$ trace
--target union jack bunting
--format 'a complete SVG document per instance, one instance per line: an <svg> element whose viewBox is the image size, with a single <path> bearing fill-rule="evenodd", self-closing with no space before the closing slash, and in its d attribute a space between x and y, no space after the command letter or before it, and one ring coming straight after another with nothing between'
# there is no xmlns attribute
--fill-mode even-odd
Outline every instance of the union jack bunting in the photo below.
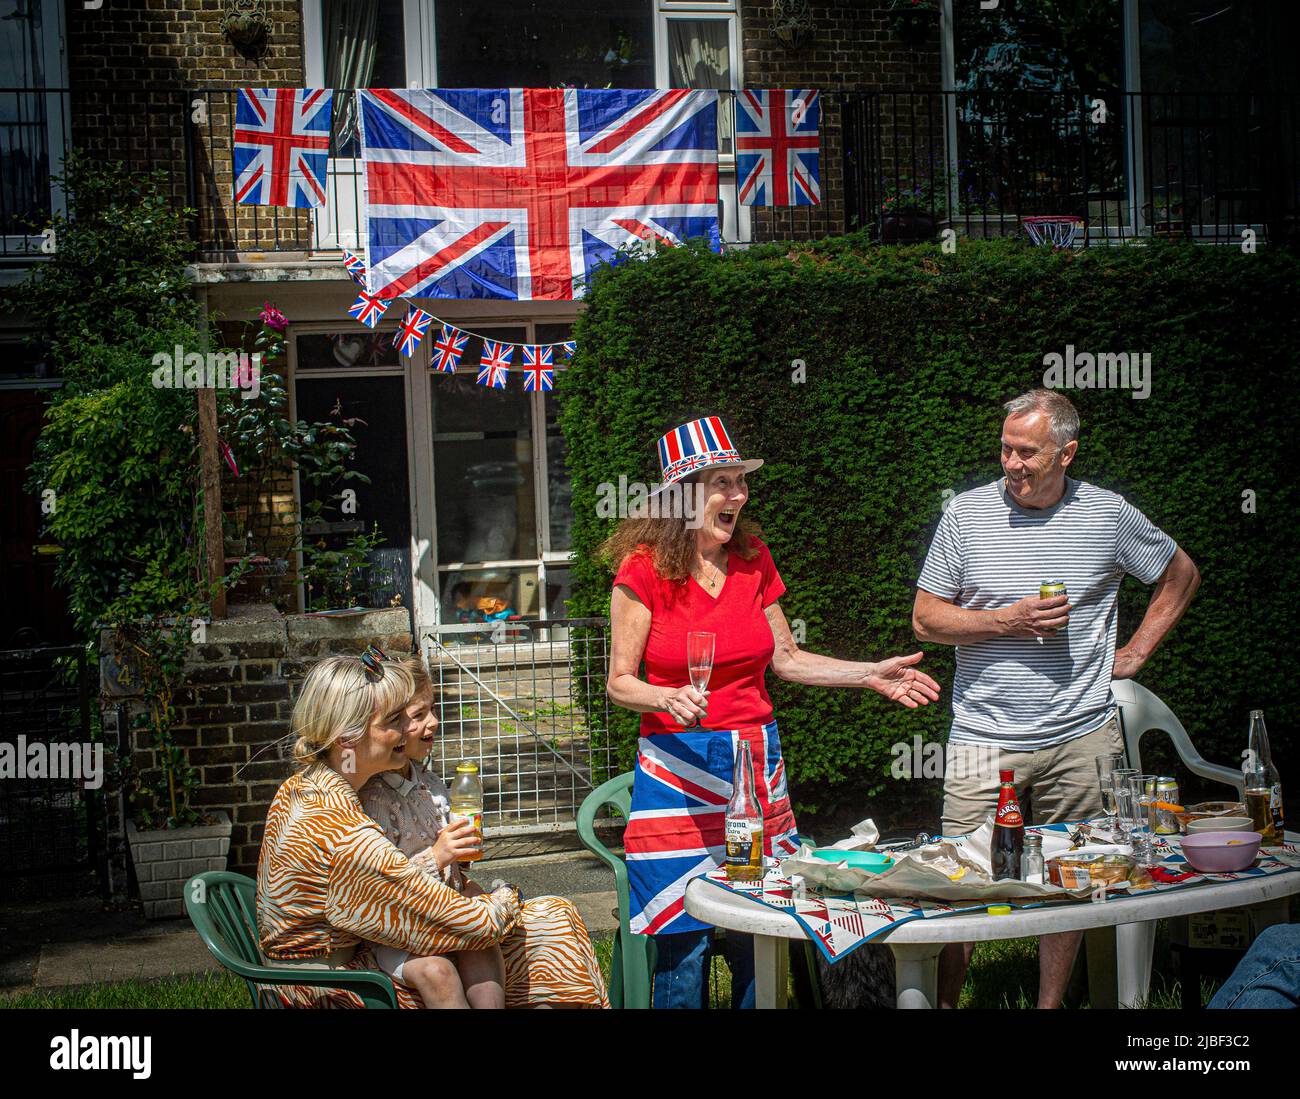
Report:
<svg viewBox="0 0 1300 1099"><path fill-rule="evenodd" d="M373 329L391 304L389 300L380 299L377 295L371 295L363 289L354 303L349 310L349 314L360 322Z"/></svg>
<svg viewBox="0 0 1300 1099"><path fill-rule="evenodd" d="M789 801L777 727L774 723L728 731L692 731L658 734L640 740L629 816L624 842L630 889L630 925L633 933L675 933L702 929L707 926L684 912L684 893L688 881L719 867L725 856L725 810L731 794L734 757L741 739L749 741L758 797L764 808L764 854L786 857L799 851L797 831Z"/></svg>
<svg viewBox="0 0 1300 1099"><path fill-rule="evenodd" d="M566 341L561 345L567 358L572 358L575 353L577 348L576 341Z"/></svg>
<svg viewBox="0 0 1300 1099"><path fill-rule="evenodd" d="M712 465L742 461L719 417L707 417L698 419L667 432L659 441L659 453L662 473L665 483L674 482L693 470Z"/></svg>
<svg viewBox="0 0 1300 1099"><path fill-rule="evenodd" d="M364 288L366 283L365 266L363 260L352 252L344 250L344 266L353 279Z"/></svg>
<svg viewBox="0 0 1300 1099"><path fill-rule="evenodd" d="M553 391L554 383L553 350L551 345L535 346L524 345L523 353L524 391Z"/></svg>
<svg viewBox="0 0 1300 1099"><path fill-rule="evenodd" d="M399 347L401 354L409 358L413 353L434 319L432 315L418 308L412 307L403 320L394 338L394 344Z"/></svg>
<svg viewBox="0 0 1300 1099"><path fill-rule="evenodd" d="M484 341L480 359L480 369L477 379L477 384L498 388L505 388L508 374L514 351L514 346L494 341Z"/></svg>
<svg viewBox="0 0 1300 1099"><path fill-rule="evenodd" d="M325 186L332 113L332 91L319 89L238 89L233 150L234 197L238 203L288 207L311 208L324 206L326 198Z"/></svg>
<svg viewBox="0 0 1300 1099"><path fill-rule="evenodd" d="M765 206L820 205L819 160L820 99L816 90L744 90L736 96L736 150L739 201L744 204Z"/></svg>
<svg viewBox="0 0 1300 1099"><path fill-rule="evenodd" d="M469 334L461 331L450 325L443 323L439 337L432 346L432 364L435 371L455 373L469 338Z"/></svg>
<svg viewBox="0 0 1300 1099"><path fill-rule="evenodd" d="M363 157L365 170L368 288L386 297L496 298L517 300L577 298L597 264L621 260L630 241L648 239L674 245L703 236L715 251L720 249L717 203L717 91L543 89L371 90L360 92Z"/></svg>

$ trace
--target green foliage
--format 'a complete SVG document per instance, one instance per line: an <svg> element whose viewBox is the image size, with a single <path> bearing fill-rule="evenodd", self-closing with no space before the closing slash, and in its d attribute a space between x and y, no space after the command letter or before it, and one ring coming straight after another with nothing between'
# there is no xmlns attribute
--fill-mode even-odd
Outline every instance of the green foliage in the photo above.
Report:
<svg viewBox="0 0 1300 1099"><path fill-rule="evenodd" d="M306 588L308 610L315 611L355 607L366 592L361 580L362 575L369 567L368 553L383 545L385 540L378 525L374 524L370 532L361 531L351 535L340 549L331 549L324 539L305 543L298 548L304 553L302 575Z"/></svg>
<svg viewBox="0 0 1300 1099"><path fill-rule="evenodd" d="M1289 467L1295 432L1298 261L1277 248L1253 254L1179 244L1055 254L1014 241L966 242L949 256L932 246L881 249L856 236L798 246L766 245L718 256L696 247L670 250L598 274L575 332L580 352L556 381L575 497L573 615L607 615L611 576L593 553L613 524L596 516L597 485L618 479L658 480L654 444L663 430L702 414L720 414L747 453L768 461L751 479L751 504L789 590L781 602L787 618L806 622L808 650L861 661L925 648L924 668L945 688L940 705L910 712L870 694L769 682L800 808L876 810L890 826L914 811L931 821L938 783L890 779L891 744L945 739L950 717L953 650L916 643L910 623L914 586L947 490L960 491L997 479L1001 402L1043 382L1043 355L1064 349L1151 352L1153 390L1146 401L1115 390L1070 391L1084 422L1076 476L1123 494L1189 551L1205 578L1194 605L1138 678L1171 705L1208 759L1232 763L1244 744L1248 709L1265 708L1283 773L1300 774L1288 744L1297 724L1293 643L1296 481ZM1121 644L1141 619L1151 591L1129 578L1119 600ZM634 752L637 716L615 709L607 736L626 765ZM795 359L807 362L807 384L791 383ZM1247 489L1258 494L1258 514L1242 512Z"/></svg>
<svg viewBox="0 0 1300 1099"><path fill-rule="evenodd" d="M69 214L53 218L58 250L24 282L7 293L5 305L32 318L35 339L45 346L47 360L60 370L65 385L53 394L29 483L31 491L53 490L54 510L48 514L45 536L61 547L56 578L67 590L70 611L81 633L90 637L97 623L111 624L179 612L191 604L202 543L195 444L196 403L192 391L153 387L153 357L181 345L190 350L202 347L197 308L184 275L187 244L184 215L167 205L160 176L131 174L119 165L90 165L76 154L68 159L64 178Z"/></svg>

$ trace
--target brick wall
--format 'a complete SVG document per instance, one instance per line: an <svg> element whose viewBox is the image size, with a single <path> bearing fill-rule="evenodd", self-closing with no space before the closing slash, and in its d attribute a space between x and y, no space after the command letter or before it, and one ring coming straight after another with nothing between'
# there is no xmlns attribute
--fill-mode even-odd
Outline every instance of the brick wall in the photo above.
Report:
<svg viewBox="0 0 1300 1099"><path fill-rule="evenodd" d="M255 86L303 86L301 0L268 0L266 7L271 27L264 52L257 58L242 56L218 28L226 9L223 0L115 0L96 11L85 11L78 2L68 5L67 40L73 142L94 156L122 160L136 167L154 166L168 170L172 197L196 202L204 239L220 240L231 249L266 242L268 233L289 245L307 241L309 223L303 212L232 209L229 129L233 95L217 93L204 96L209 121L194 123L195 194L187 195L185 121L193 117L195 89Z"/></svg>
<svg viewBox="0 0 1300 1099"><path fill-rule="evenodd" d="M179 718L174 738L198 772L202 784L191 799L199 809L225 809L233 823L228 869L253 876L270 799L291 771L286 742L292 705L308 670L319 659L337 653L357 654L373 641L392 657L411 653L412 644L407 611L398 608L343 618L265 615L258 618L234 618L209 624L205 643L194 647L186 681L174 696ZM108 825L115 892L126 891L124 825L116 796L107 799L112 807ZM146 780L162 775L147 732L126 733L132 762ZM106 703L104 717L107 742L118 743L119 704L132 709L140 704L128 699ZM106 638L103 651L112 651Z"/></svg>
<svg viewBox="0 0 1300 1099"><path fill-rule="evenodd" d="M823 101L821 178L823 201L818 209L754 210L753 232L754 240L801 239L846 232L842 92L853 91L937 90L940 86L938 15L926 44L916 47L903 44L884 0L814 0L809 6L815 26L796 49L783 46L771 32L772 6L769 0L741 0L745 84L749 87L811 87L829 93ZM887 98L882 105L884 126L891 126L892 100Z"/></svg>

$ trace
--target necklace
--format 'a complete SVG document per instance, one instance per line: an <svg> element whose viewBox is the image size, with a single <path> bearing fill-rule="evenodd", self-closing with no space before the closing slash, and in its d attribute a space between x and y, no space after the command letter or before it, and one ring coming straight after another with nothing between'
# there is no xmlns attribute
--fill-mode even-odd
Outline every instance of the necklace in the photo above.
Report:
<svg viewBox="0 0 1300 1099"><path fill-rule="evenodd" d="M725 578L725 574L721 568L705 558L701 557L701 563L710 567L716 575L704 577L704 585L710 594L714 593L715 586L719 586Z"/></svg>

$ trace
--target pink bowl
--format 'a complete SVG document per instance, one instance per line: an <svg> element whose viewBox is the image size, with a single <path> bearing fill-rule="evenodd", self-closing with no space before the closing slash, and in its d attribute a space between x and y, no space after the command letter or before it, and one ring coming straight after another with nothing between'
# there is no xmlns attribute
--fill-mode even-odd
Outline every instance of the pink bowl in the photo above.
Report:
<svg viewBox="0 0 1300 1099"><path fill-rule="evenodd" d="M1211 873L1240 871L1252 865L1258 853L1262 840L1261 833L1250 831L1216 831L1191 834L1182 838L1181 845L1186 860L1195 870Z"/></svg>

